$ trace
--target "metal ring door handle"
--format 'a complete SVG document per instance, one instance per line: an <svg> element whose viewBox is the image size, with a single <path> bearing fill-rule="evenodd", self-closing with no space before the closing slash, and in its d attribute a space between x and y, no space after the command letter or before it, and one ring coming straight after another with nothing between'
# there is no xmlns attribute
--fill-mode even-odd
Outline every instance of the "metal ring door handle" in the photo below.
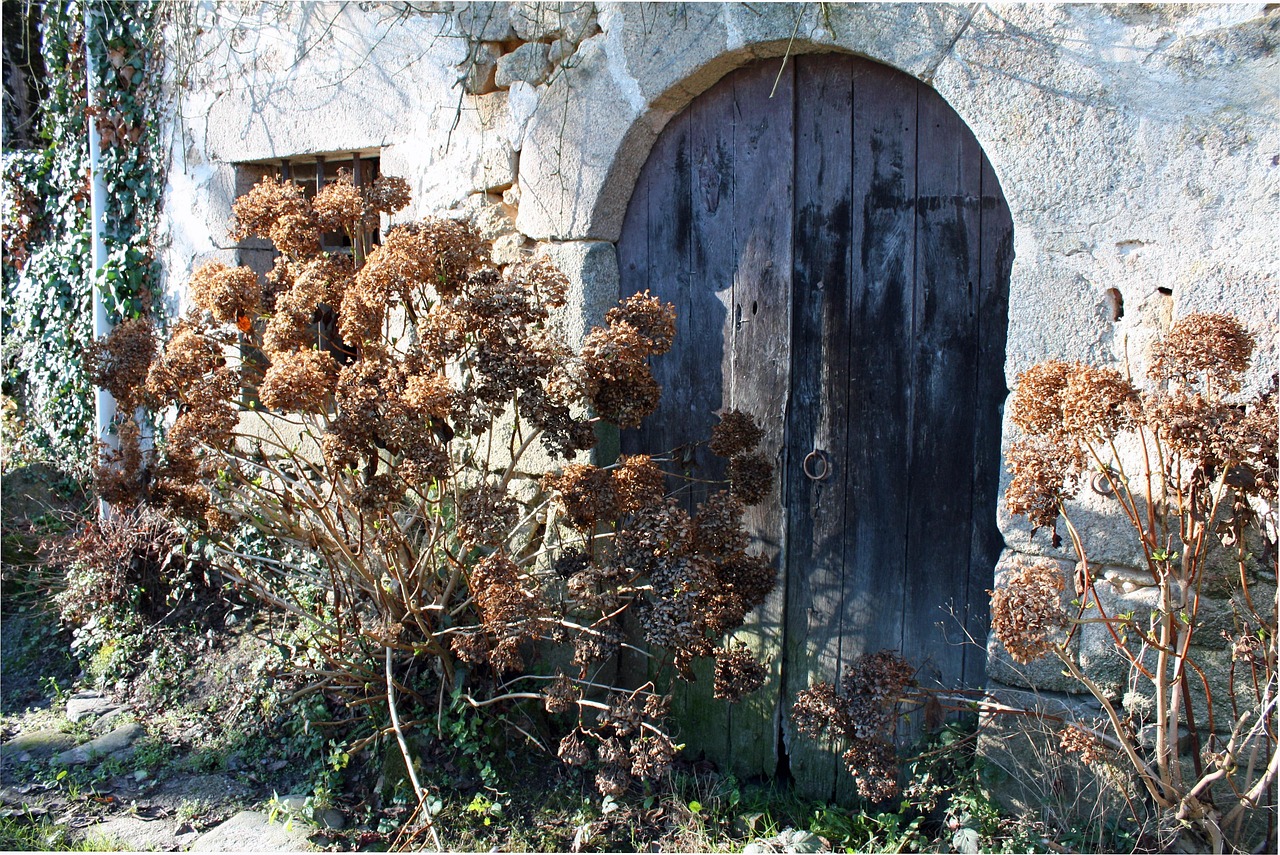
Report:
<svg viewBox="0 0 1280 855"><path fill-rule="evenodd" d="M802 471L810 480L817 481L825 480L830 476L832 467L829 456L823 451L814 448L804 459L802 465Z"/></svg>

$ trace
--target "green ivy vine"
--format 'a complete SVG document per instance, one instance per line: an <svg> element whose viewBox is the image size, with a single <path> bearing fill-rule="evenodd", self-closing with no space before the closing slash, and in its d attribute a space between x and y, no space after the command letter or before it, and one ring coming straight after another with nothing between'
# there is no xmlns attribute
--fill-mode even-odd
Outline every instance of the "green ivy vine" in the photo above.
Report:
<svg viewBox="0 0 1280 855"><path fill-rule="evenodd" d="M160 4L91 0L45 3L39 10L46 93L39 109L39 149L4 153L5 221L3 292L0 314L4 337L5 392L17 396L25 419L23 440L72 471L84 471L92 456L93 391L84 373L83 352L92 339L92 286L101 290L111 323L151 313L160 274L153 243L163 189L166 155L161 141L162 67ZM106 191L104 230L107 258L104 268L92 276L88 121L95 121L101 138L100 167ZM87 97L86 39L95 59L96 108L90 111ZM90 30L84 29L88 6Z"/></svg>

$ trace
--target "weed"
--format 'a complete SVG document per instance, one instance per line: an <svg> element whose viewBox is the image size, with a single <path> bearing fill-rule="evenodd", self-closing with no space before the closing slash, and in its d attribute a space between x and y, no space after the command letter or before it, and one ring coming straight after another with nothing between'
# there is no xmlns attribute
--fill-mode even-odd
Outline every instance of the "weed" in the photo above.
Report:
<svg viewBox="0 0 1280 855"><path fill-rule="evenodd" d="M109 840L93 836L77 840L66 825L54 822L45 815L28 814L0 817L0 851L125 851L126 847Z"/></svg>

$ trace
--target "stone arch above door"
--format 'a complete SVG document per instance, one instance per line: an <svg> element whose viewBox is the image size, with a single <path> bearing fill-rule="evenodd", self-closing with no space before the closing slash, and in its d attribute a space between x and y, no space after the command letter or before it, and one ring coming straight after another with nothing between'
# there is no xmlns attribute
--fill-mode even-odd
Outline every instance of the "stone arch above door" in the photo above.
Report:
<svg viewBox="0 0 1280 855"><path fill-rule="evenodd" d="M820 679L835 680L860 654L899 648L922 670L920 682L931 685L981 684L986 650L959 642L985 638L985 596L1001 546L995 516L1012 223L995 175L971 132L936 92L898 71L841 53L800 56L780 77L770 62L743 66L698 97L664 129L641 172L618 245L623 291L650 289L678 307L677 346L654 366L664 390L663 404L640 431L623 435L624 452L658 452L704 439L719 409L742 408L764 422L767 451L776 456L779 483L748 519L766 555L779 561L780 587L741 634L772 662L772 680L757 697L736 708L710 698L709 671L696 689L682 693L677 712L688 744L745 775L770 773L783 764L809 794L826 799L849 787L835 754L793 735L785 717L796 692ZM703 479L719 477L714 460L699 449L689 457ZM805 469L800 461L821 454L823 467Z"/></svg>

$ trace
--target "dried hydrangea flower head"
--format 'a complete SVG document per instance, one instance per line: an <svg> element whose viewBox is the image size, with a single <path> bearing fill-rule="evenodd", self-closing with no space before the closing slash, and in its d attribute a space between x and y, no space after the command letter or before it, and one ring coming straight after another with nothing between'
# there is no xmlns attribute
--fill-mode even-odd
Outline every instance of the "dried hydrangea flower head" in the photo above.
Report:
<svg viewBox="0 0 1280 855"><path fill-rule="evenodd" d="M599 524L618 517L618 495L612 472L589 464L567 464L559 473L552 472L544 476L542 483L543 489L553 493L556 501L572 525L584 531L589 531Z"/></svg>
<svg viewBox="0 0 1280 855"><path fill-rule="evenodd" d="M841 759L854 777L859 794L870 802L881 802L893 798L898 792L898 758L892 743L882 739L853 740Z"/></svg>
<svg viewBox="0 0 1280 855"><path fill-rule="evenodd" d="M387 214L395 214L408 206L411 200L408 182L401 177L380 175L367 190L366 197L368 205L376 212Z"/></svg>
<svg viewBox="0 0 1280 855"><path fill-rule="evenodd" d="M1026 665L1054 650L1059 631L1067 625L1068 619L1062 600L1066 585L1056 566L1047 560L1029 561L1019 558L1003 587L990 592L991 631L1016 662Z"/></svg>
<svg viewBox="0 0 1280 855"><path fill-rule="evenodd" d="M232 239L239 241L255 238L274 240L273 231L280 235L279 226L282 221L288 221L296 225L308 224L310 229L317 230L315 213L302 188L290 180L266 175L245 194L239 197L232 205L233 223L230 232ZM284 247L276 246L284 252Z"/></svg>
<svg viewBox="0 0 1280 855"><path fill-rule="evenodd" d="M1069 380L1078 365L1057 360L1049 360L1035 365L1020 374L1017 379L1015 389L1010 402L1010 418L1015 425L1029 435L1036 436L1054 435L1062 430L1063 396Z"/></svg>
<svg viewBox="0 0 1280 855"><path fill-rule="evenodd" d="M532 298L531 304L549 309L557 309L565 306L569 287L568 279L548 258L524 259L508 266L503 271L503 278L518 285L529 292Z"/></svg>
<svg viewBox="0 0 1280 855"><path fill-rule="evenodd" d="M712 452L722 457L731 458L737 455L754 451L762 440L765 433L750 415L736 409L732 409L720 415L721 421L713 427L709 447Z"/></svg>
<svg viewBox="0 0 1280 855"><path fill-rule="evenodd" d="M1240 377L1248 368L1255 345L1255 338L1235 317L1220 313L1189 314L1175 322L1169 333L1154 346L1148 374L1153 380L1173 383L1188 389L1197 389L1208 394L1216 392L1234 393L1240 389Z"/></svg>
<svg viewBox="0 0 1280 855"><path fill-rule="evenodd" d="M646 359L664 352L671 343L667 334L668 323L674 329L674 307L646 294L629 298L621 311L613 309L606 317L606 328L595 327L584 341L581 354L589 397L596 413L611 423L623 428L637 428L643 419L657 409L661 392ZM632 322L640 323L643 329L635 327Z"/></svg>
<svg viewBox="0 0 1280 855"><path fill-rule="evenodd" d="M1070 372L1065 387L1061 392L1062 420L1062 430L1083 442L1107 441L1129 426L1142 411L1137 391L1117 370L1079 365Z"/></svg>
<svg viewBox="0 0 1280 855"><path fill-rule="evenodd" d="M259 397L266 407L274 411L323 414L329 411L331 398L338 377L338 365L330 354L313 350L298 350L274 355L259 386Z"/></svg>
<svg viewBox="0 0 1280 855"><path fill-rule="evenodd" d="M211 313L216 321L223 323L239 323L255 314L261 302L262 290L257 274L251 269L244 267L229 267L217 261L210 261L196 269L188 280L188 289L192 302L197 306Z"/></svg>
<svg viewBox="0 0 1280 855"><path fill-rule="evenodd" d="M610 327L620 324L626 324L636 331L651 355L660 355L669 351L674 341L675 331L674 307L670 304L663 304L647 290L620 301L620 305L609 310L604 317Z"/></svg>
<svg viewBox="0 0 1280 855"><path fill-rule="evenodd" d="M842 758L854 778L860 794L871 801L880 801L891 797L898 792L898 762L892 739L897 720L894 711L902 693L915 679L914 669L897 653L886 650L860 656L846 671L841 681L844 694L838 694L834 685L824 681L798 693L791 714L797 730L813 738L828 734L848 740L849 747Z"/></svg>
<svg viewBox="0 0 1280 855"><path fill-rule="evenodd" d="M612 470L612 474L619 513L625 515L636 514L647 508L659 506L665 497L665 474L653 461L650 455L623 455L619 460L618 466Z"/></svg>
<svg viewBox="0 0 1280 855"><path fill-rule="evenodd" d="M799 691L791 711L792 721L799 732L816 739L821 737L831 728L841 731L840 722L845 717L843 699L838 696L834 685L826 681L822 681L805 690Z"/></svg>
<svg viewBox="0 0 1280 855"><path fill-rule="evenodd" d="M1081 762L1088 766L1105 760L1108 752L1101 740L1092 732L1077 724L1073 723L1063 728L1059 735L1059 745L1064 752L1079 754Z"/></svg>
<svg viewBox="0 0 1280 855"><path fill-rule="evenodd" d="M482 484L464 493L458 507L457 535L462 542L468 545L498 547L513 535L520 515L519 505L512 498L493 486Z"/></svg>
<svg viewBox="0 0 1280 855"><path fill-rule="evenodd" d="M734 455L730 460L727 474L731 487L731 493L745 505L756 505L765 500L775 483L773 464L761 453L745 452Z"/></svg>
<svg viewBox="0 0 1280 855"><path fill-rule="evenodd" d="M91 383L106 389L116 400L120 411L130 413L141 405L146 382L157 347L151 325L146 319L129 319L121 322L104 338L91 343L86 354L86 372Z"/></svg>
<svg viewBox="0 0 1280 855"><path fill-rule="evenodd" d="M1083 459L1077 447L1069 446L1059 438L1031 437L1016 441L1010 448L1006 457L1006 467L1013 477L1006 492L1006 505L1010 514L1027 516L1034 530L1045 527L1052 532L1055 546L1059 540L1055 526L1062 509L1062 503L1077 494Z"/></svg>
<svg viewBox="0 0 1280 855"><path fill-rule="evenodd" d="M101 499L113 505L124 506L135 504L143 496L144 457L141 447L141 432L138 423L132 418L125 418L116 425L118 449L113 449L99 440L93 468L93 480L94 490Z"/></svg>
<svg viewBox="0 0 1280 855"><path fill-rule="evenodd" d="M329 181L317 192L311 202L320 230L327 232L348 232L377 227L377 212L368 208L364 194L355 186L350 170L340 169L335 180ZM368 220L372 214L372 223Z"/></svg>
<svg viewBox="0 0 1280 855"><path fill-rule="evenodd" d="M714 683L714 697L736 703L746 695L761 687L767 678L767 672L764 666L752 655L745 644L737 643L731 647L717 650L715 656Z"/></svg>
<svg viewBox="0 0 1280 855"><path fill-rule="evenodd" d="M216 334L195 315L189 314L176 323L168 341L159 357L153 360L146 381L146 392L160 406L166 406L176 401L182 391L225 364L223 349L226 340Z"/></svg>
<svg viewBox="0 0 1280 855"><path fill-rule="evenodd" d="M548 713L555 714L573 711L577 709L577 702L583 698L582 690L574 684L562 673L556 680L552 682L544 693L544 707Z"/></svg>

